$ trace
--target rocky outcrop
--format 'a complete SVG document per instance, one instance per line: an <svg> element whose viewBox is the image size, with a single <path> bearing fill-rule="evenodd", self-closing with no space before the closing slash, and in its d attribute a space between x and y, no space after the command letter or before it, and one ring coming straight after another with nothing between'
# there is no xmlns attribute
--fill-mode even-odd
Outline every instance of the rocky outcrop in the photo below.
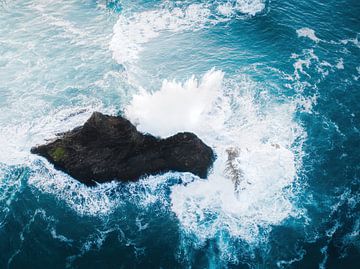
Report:
<svg viewBox="0 0 360 269"><path fill-rule="evenodd" d="M102 183L116 179L120 181L135 181L143 176L167 172L167 171L190 172L202 178L206 177L209 169L214 160L214 154L211 148L204 144L196 135L186 132L177 134L165 139L161 139L148 134L139 133L135 126L125 118L105 115L95 111L84 125L76 128L71 131L61 134L59 138L52 142L32 148L31 152L44 157L58 169L67 173L76 179L88 185L92 185L96 182Z"/></svg>

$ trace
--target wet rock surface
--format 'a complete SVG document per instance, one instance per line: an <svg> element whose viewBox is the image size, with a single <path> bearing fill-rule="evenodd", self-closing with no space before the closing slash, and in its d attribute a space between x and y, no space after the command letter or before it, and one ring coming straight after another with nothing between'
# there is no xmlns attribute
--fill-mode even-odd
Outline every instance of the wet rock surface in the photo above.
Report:
<svg viewBox="0 0 360 269"><path fill-rule="evenodd" d="M161 139L148 134L144 134L138 131L132 123L123 117L105 115L95 111L84 125L62 134L55 140L49 143L31 148L31 152L44 157L58 169L63 171L84 184L91 185L115 180L124 181L135 181L144 176L157 174L171 171L190 172L200 177L205 178L215 158L212 149L202 142L195 134L187 132L179 133L165 139Z"/></svg>

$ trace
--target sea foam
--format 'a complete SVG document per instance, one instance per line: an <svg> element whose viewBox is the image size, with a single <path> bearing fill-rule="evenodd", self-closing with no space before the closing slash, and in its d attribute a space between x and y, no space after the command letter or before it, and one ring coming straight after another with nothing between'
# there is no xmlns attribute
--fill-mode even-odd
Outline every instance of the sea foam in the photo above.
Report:
<svg viewBox="0 0 360 269"><path fill-rule="evenodd" d="M309 28L303 28L296 30L298 37L306 37L317 43L321 41L320 40L316 35L314 30Z"/></svg>
<svg viewBox="0 0 360 269"><path fill-rule="evenodd" d="M230 1L223 3L201 3L184 5L182 4L170 4L166 2L157 9L149 10L128 15L120 15L118 20L113 29L114 34L110 44L110 49L113 53L113 57L119 64L134 63L138 58L140 53L143 49L143 45L165 32L172 33L188 31L197 31L203 28L218 24L219 23L228 21L233 18L239 13L253 16L265 9L265 1L261 0L237 0L236 2Z"/></svg>
<svg viewBox="0 0 360 269"><path fill-rule="evenodd" d="M247 14L253 16L261 12L265 9L266 5L266 1L262 0L237 0L236 3L235 8L242 13Z"/></svg>
<svg viewBox="0 0 360 269"><path fill-rule="evenodd" d="M165 137L180 131L190 131L195 133L216 151L217 159L208 180L197 180L186 185L177 185L172 187L171 201L173 210L180 221L186 234L196 236L200 245L210 238L219 238L220 234L233 236L244 240L249 243L260 242L261 231L280 223L287 218L299 214L292 202L294 192L292 187L297 177L297 170L301 161L296 155L301 149L301 145L294 142L306 134L293 118L297 104L292 102L280 104L272 101L266 90L260 94L262 100L256 100L254 96L257 84L245 76L225 80L223 71L211 69L200 80L193 77L182 83L175 81L164 81L159 91L152 93L144 91L138 93L126 109L125 113L128 118L137 124L139 130ZM238 149L239 154L234 161L242 176L239 191L235 191L233 180L226 172L228 157L228 149Z"/></svg>
<svg viewBox="0 0 360 269"><path fill-rule="evenodd" d="M158 37L161 32L164 31L177 32L187 30L195 30L204 26L209 21L210 10L201 4L193 4L181 9L177 7L170 9L164 8L146 11L140 13L136 13L132 16L128 17L129 16L120 15L118 20L113 29L114 34L110 44L110 48L113 52L113 56L116 61L121 64L135 61L138 57L139 52L143 49L141 45L148 42L152 39Z"/></svg>

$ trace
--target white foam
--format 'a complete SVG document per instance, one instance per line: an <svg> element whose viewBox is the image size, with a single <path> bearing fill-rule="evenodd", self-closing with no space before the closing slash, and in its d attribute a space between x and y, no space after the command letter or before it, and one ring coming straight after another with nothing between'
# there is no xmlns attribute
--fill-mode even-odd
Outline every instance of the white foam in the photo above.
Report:
<svg viewBox="0 0 360 269"><path fill-rule="evenodd" d="M199 82L194 76L183 84L175 81L164 81L160 90L154 93L150 93L143 90L139 93L133 96L132 104L126 108L125 112L127 117L131 119L137 126L138 130L165 137L169 136L181 131L192 131L199 132L202 130L198 130L200 122L206 122L207 113L211 110L214 103L219 95L218 91L220 89L224 74L220 71L210 70Z"/></svg>
<svg viewBox="0 0 360 269"><path fill-rule="evenodd" d="M314 30L309 28L305 28L307 27L296 30L298 37L306 37L317 43L321 41L320 40L316 35Z"/></svg>
<svg viewBox="0 0 360 269"><path fill-rule="evenodd" d="M113 29L114 35L110 43L110 48L113 52L113 56L116 61L121 64L135 61L138 57L139 52L142 50L142 44L148 42L152 39L158 37L160 33L164 31L177 32L187 30L195 30L204 27L204 25L210 21L210 10L201 4L193 4L183 8L176 7L171 9L164 7L160 9L141 12L129 17L128 16L120 15L118 20Z"/></svg>
<svg viewBox="0 0 360 269"><path fill-rule="evenodd" d="M320 58L315 54L315 50L313 49L302 49L301 54L292 53L291 59L294 59L293 68L294 66L294 71L293 75L289 80L296 80L300 81L305 78L301 83L296 86L297 90L302 90L307 87L312 83L317 83L321 80L325 78L333 72L344 69L345 67L343 58L339 58L336 63L331 63L327 61ZM313 72L319 73L320 77L316 76L313 76ZM310 110L306 112L311 112Z"/></svg>
<svg viewBox="0 0 360 269"><path fill-rule="evenodd" d="M258 13L262 12L265 8L266 4L264 0L237 0L236 3L236 10L240 11L242 13L248 14L252 16L256 15Z"/></svg>
<svg viewBox="0 0 360 269"><path fill-rule="evenodd" d="M101 103L93 103L92 105L86 106L71 107L54 110L48 112L48 115L40 115L35 120L32 115L22 115L23 118L4 123L0 130L0 142L2 143L5 154L0 154L0 162L12 165L27 163L29 159L29 154L31 147L37 144L44 143L46 139L54 138L56 133L67 131L84 123L93 111L105 111L109 113L115 113L113 108L104 109ZM43 103L39 102L35 105L40 107Z"/></svg>
<svg viewBox="0 0 360 269"><path fill-rule="evenodd" d="M70 246L73 242L73 240L68 238L63 235L59 234L57 234L56 230L53 226L50 231L51 234L53 238L65 243L69 244Z"/></svg>
<svg viewBox="0 0 360 269"><path fill-rule="evenodd" d="M264 10L266 6L266 1L262 0L237 0L235 1L228 1L224 3L222 3L217 6L217 10L219 14L223 16L230 17L240 12L240 13L252 16L254 16Z"/></svg>
<svg viewBox="0 0 360 269"><path fill-rule="evenodd" d="M53 166L46 162L39 164L35 162L32 165L34 171L28 181L31 186L36 186L33 190L35 192L39 190L46 193L50 193L56 197L61 201L74 210L80 215L88 215L99 216L111 213L121 202L118 196L113 196L112 192L118 185L117 183L113 182L100 185L95 188L90 188L73 179L69 176L61 172L54 170Z"/></svg>
<svg viewBox="0 0 360 269"><path fill-rule="evenodd" d="M113 57L118 63L122 64L134 62L138 59L140 53L143 49L143 45L148 42L157 37L162 33L166 32L170 33L188 31L196 31L205 27L230 20L237 11L252 16L262 11L265 7L265 1L261 0L237 0L235 5L230 1L215 6L216 12L212 11L215 8L208 4L170 5L169 3L162 5L157 9L149 10L130 15L120 15L118 20L113 29L114 34L110 44L110 49L113 53Z"/></svg>
<svg viewBox="0 0 360 269"><path fill-rule="evenodd" d="M0 164L3 163L5 168L11 165L20 165L30 167L32 172L29 179L26 183L35 188L30 189L35 192L39 190L46 193L50 193L76 211L79 215L98 215L110 213L119 203L117 197L111 196L111 190L117 187L117 184L113 183L102 185L96 188L89 188L61 172L55 170L52 165L47 162L40 161L38 156L30 154L30 148L35 145L45 143L47 139L54 138L56 133L69 130L84 123L94 110L103 111L110 114L114 113L113 107L104 108L101 103L92 102L92 105L89 99L89 106L80 106L63 108L50 110L45 114L39 113L37 117L32 114L23 114L18 111L14 111L13 116L17 113L23 115L5 123L0 128L0 141L6 154L0 154ZM20 178L14 178L12 182L8 180L4 181L7 187L3 190L6 196L7 202L11 203L17 189L13 190L13 186L19 186L23 183ZM41 106L41 102L35 104ZM0 189L4 188L0 183ZM9 195L10 191L14 193Z"/></svg>
<svg viewBox="0 0 360 269"><path fill-rule="evenodd" d="M225 2L227 3L220 4L217 8L218 13L223 16L229 17L233 15L235 10L234 9L233 4L230 2Z"/></svg>
<svg viewBox="0 0 360 269"><path fill-rule="evenodd" d="M336 68L340 70L344 69L344 62L343 58L340 58L337 63L336 66Z"/></svg>
<svg viewBox="0 0 360 269"><path fill-rule="evenodd" d="M179 177L179 173L166 173L162 175L150 176L135 182L124 184L114 181L97 185L90 188L79 182L63 172L55 170L52 164L45 161L39 161L38 157L34 156L30 165L32 168L32 172L28 182L33 187L32 191L36 193L40 190L42 192L51 194L63 203L80 215L94 216L99 217L108 215L118 208L126 204L132 204L140 209L140 211L145 209L157 202L160 201L162 206L169 206L167 190L164 186L168 180L172 180ZM187 173L182 173L181 178L183 183L188 183L194 181L194 175ZM146 223L141 227L145 229Z"/></svg>
<svg viewBox="0 0 360 269"><path fill-rule="evenodd" d="M360 42L357 34L356 38L351 38L340 40L340 44L341 43L345 45L352 44L358 48L360 48Z"/></svg>
<svg viewBox="0 0 360 269"><path fill-rule="evenodd" d="M301 74L305 75L309 77L311 76L304 70L306 69L304 68L309 69L312 64L315 63L319 63L319 59L317 55L315 54L313 49L304 49L302 55L292 54L291 57L292 59L296 59L296 60L293 65L294 69L294 75L296 79L300 79ZM327 71L319 68L317 70L325 76ZM324 64L322 65L327 66L330 64L326 63L328 64Z"/></svg>
<svg viewBox="0 0 360 269"><path fill-rule="evenodd" d="M261 94L265 108L253 99L257 84L245 76L241 76L233 80L225 80L223 71L210 70L199 81L193 77L183 83L165 80L159 92L151 93L143 91L136 95L126 110L126 114L132 121L137 122L140 130L154 133L161 136L167 136L179 131L193 131L216 151L217 157L212 173L207 180L198 180L192 183L172 187L171 201L173 210L180 221L186 234L194 234L201 244L208 238L215 238L221 231L225 231L231 235L253 243L259 242L260 230L280 223L285 219L298 213L291 201L293 193L291 187L296 179L297 168L299 160L295 154L300 148L294 146L294 141L304 135L302 128L293 119L293 115L296 110L296 103L276 104L271 101L265 91ZM227 158L226 150L235 147L241 151L236 161L244 176L240 191L236 196L233 182L226 176L225 169Z"/></svg>

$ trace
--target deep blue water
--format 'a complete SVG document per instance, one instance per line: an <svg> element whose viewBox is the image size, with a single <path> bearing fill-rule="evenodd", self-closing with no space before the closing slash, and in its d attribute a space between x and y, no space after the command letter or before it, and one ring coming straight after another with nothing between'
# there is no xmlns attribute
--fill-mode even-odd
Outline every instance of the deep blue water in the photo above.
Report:
<svg viewBox="0 0 360 269"><path fill-rule="evenodd" d="M360 267L360 0L323 1L317 0L219 0L199 1L112 0L22 1L0 1L0 268L351 268ZM202 180L188 173L171 173L145 178L136 183L125 184L113 182L92 188L85 187L68 176L56 170L42 158L30 154L31 147L83 123L93 111L125 115L142 131L165 137L180 131L192 131L215 149L218 158L207 180ZM237 170L229 173L227 168L227 152L231 148L240 152L234 163ZM236 194L232 181L233 173L242 173L241 190Z"/></svg>

